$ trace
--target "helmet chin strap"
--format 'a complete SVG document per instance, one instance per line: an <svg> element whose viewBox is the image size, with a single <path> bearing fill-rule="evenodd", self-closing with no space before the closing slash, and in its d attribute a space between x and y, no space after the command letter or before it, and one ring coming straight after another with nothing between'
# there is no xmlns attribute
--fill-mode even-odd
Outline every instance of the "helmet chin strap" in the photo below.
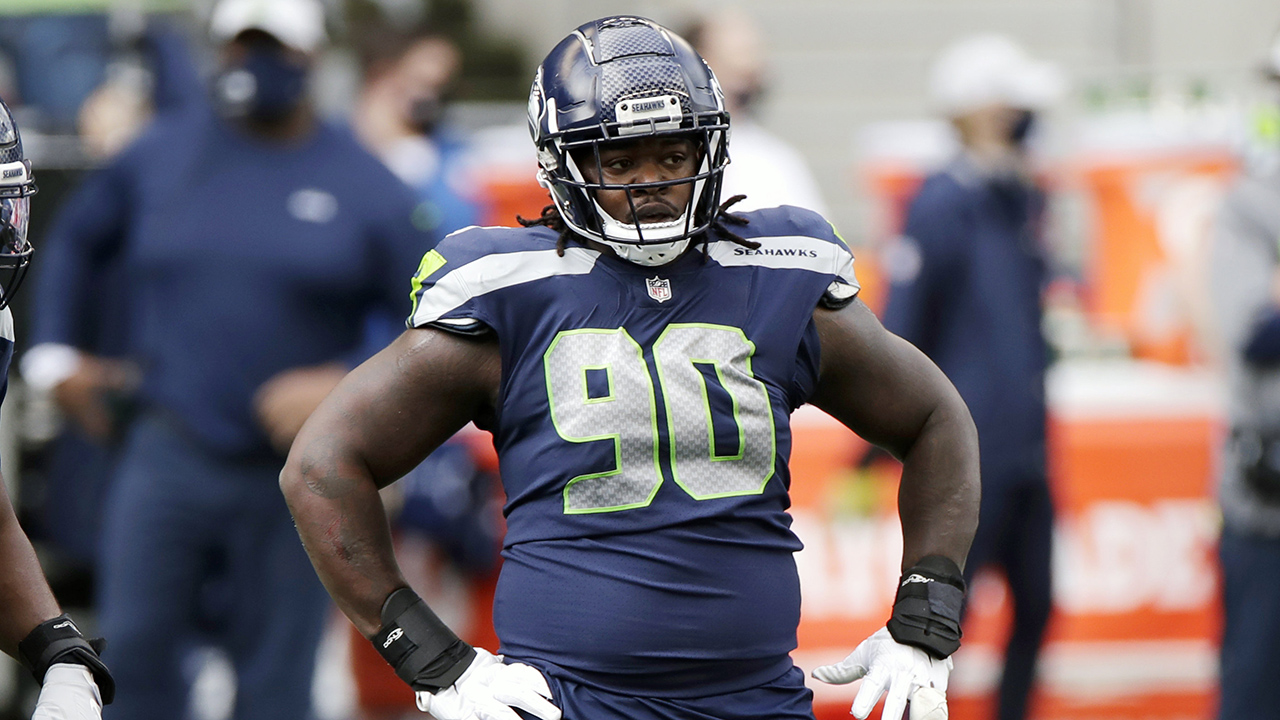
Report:
<svg viewBox="0 0 1280 720"><path fill-rule="evenodd" d="M638 226L618 221L593 201L595 209L602 221L602 235L601 242L609 247L621 258L629 262L646 267L654 267L668 264L680 256L689 246L691 239L683 236L689 213L689 207L678 219L657 223L645 223ZM666 237L678 238L667 242L648 242L652 239L660 240ZM640 245L641 236L646 241Z"/></svg>
<svg viewBox="0 0 1280 720"><path fill-rule="evenodd" d="M646 267L655 267L667 264L675 260L686 250L690 243L690 239L687 238L673 242L642 246L604 241L621 259Z"/></svg>

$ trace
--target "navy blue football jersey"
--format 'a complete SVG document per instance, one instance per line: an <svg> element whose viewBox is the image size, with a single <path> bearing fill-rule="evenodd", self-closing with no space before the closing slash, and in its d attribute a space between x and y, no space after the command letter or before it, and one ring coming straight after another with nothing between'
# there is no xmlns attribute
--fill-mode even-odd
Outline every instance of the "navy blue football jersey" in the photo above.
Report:
<svg viewBox="0 0 1280 720"><path fill-rule="evenodd" d="M762 244L758 250L719 238L662 267L645 268L574 243L557 256L557 233L547 228L471 228L451 235L425 257L414 280L412 327L483 324L497 336L502 362L500 398L492 428L506 494L507 535L493 617L503 653L557 675L619 692L661 697L699 696L735 691L770 681L790 669L801 598L793 553L802 546L789 528L789 414L808 399L817 382L819 350L812 314L826 293L849 299L857 290L850 252L827 222L812 212L786 207L750 213L739 233Z"/></svg>

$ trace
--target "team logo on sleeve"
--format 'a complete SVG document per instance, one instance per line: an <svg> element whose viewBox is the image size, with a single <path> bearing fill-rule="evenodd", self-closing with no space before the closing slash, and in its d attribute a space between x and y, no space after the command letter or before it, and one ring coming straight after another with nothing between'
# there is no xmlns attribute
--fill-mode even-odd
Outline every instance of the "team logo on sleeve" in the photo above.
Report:
<svg viewBox="0 0 1280 720"><path fill-rule="evenodd" d="M667 301L672 298L672 292L669 280L660 278L656 276L654 278L645 280L649 296L660 303Z"/></svg>

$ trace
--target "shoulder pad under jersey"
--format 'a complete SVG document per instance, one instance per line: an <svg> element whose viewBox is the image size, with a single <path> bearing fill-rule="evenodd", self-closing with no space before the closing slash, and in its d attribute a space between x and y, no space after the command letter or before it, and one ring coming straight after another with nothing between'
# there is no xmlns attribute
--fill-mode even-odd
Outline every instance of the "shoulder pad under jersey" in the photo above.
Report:
<svg viewBox="0 0 1280 720"><path fill-rule="evenodd" d="M831 279L818 304L831 309L838 309L852 302L860 290L853 268L853 254L832 224L816 212L793 206L780 206L741 214L748 222L744 225L730 225L730 229L744 238L761 244L757 250L726 240L715 241L709 249L711 257L722 265L756 265L807 270L824 274Z"/></svg>
<svg viewBox="0 0 1280 720"><path fill-rule="evenodd" d="M433 326L465 334L479 334L494 326L486 307L485 296L499 290L553 276L589 273L600 255L597 251L578 246L569 246L561 257L556 250L557 233L547 228L470 227L452 233L424 256L412 281L412 310L406 324L411 328Z"/></svg>

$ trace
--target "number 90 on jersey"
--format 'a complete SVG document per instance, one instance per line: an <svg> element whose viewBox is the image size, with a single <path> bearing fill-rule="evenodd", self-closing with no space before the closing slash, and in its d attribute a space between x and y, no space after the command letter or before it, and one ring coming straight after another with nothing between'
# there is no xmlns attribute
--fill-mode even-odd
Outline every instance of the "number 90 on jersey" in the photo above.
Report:
<svg viewBox="0 0 1280 720"><path fill-rule="evenodd" d="M643 348L623 328L570 330L558 333L543 357L551 416L558 436L571 443L613 442L615 465L569 479L564 489L564 511L569 514L595 513L643 508L651 503L663 481L660 440L666 435L671 476L695 501L761 493L774 472L776 437L772 410L765 385L752 374L751 362L755 348L738 327L687 323L669 325L653 344L651 356L661 392L665 433L659 426L659 403Z"/></svg>

